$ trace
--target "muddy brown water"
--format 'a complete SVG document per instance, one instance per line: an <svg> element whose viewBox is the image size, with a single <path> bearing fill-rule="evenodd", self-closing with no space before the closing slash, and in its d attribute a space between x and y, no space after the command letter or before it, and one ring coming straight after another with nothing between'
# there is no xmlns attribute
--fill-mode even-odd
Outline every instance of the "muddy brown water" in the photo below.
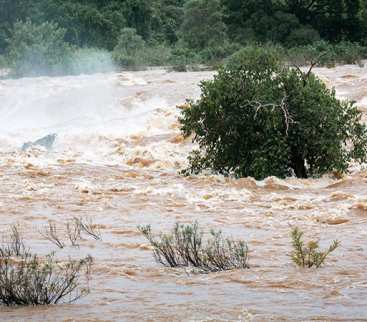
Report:
<svg viewBox="0 0 367 322"><path fill-rule="evenodd" d="M340 180L329 177L303 180L292 178L281 180L272 177L260 182L248 178L236 180L219 176L182 177L177 173L186 163L187 154L194 146L180 136L177 121L179 110L175 105L184 103L185 98L197 98L200 92L197 85L201 79L211 79L213 73L170 73L163 71L140 72L71 77L4 80L0 82L0 111L2 116L0 138L0 229L5 239L9 225L18 223L28 246L42 255L54 251L59 259L76 258L91 254L95 260L90 283L91 293L74 304L42 307L0 308L0 321L310 321L367 321L367 172L363 167L351 166L351 174ZM226 235L247 240L250 250L249 259L250 269L201 275L182 270L164 268L155 262L148 244L136 229L138 224L151 224L154 231L170 230L175 222L190 223L196 220L206 230L221 229ZM79 249L69 246L60 250L40 235L38 231L53 219L60 228L73 216L91 218L100 228L103 241L83 240ZM289 231L295 226L302 228L306 238L320 239L321 246L326 247L334 238L343 242L320 270L301 269L294 266L289 257L291 250ZM342 66L334 69L316 69L316 73L330 86L336 87L338 96L355 100L363 113L367 108L367 69L354 66ZM59 136L51 152L36 148L22 153L19 148L23 142L54 132Z"/></svg>

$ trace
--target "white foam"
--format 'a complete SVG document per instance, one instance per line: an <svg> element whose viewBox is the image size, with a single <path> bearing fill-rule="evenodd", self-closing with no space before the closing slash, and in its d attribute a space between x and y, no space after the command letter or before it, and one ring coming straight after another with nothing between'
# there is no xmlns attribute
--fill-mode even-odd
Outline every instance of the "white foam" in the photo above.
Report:
<svg viewBox="0 0 367 322"><path fill-rule="evenodd" d="M57 139L54 146L54 153L61 154L87 161L92 161L96 158L110 154L113 140L134 134L149 131L156 133L160 132L159 125L156 129L148 126L148 122L153 116L153 110L166 105L165 100L155 96L144 100L137 98L129 90L132 86L148 84L141 78L134 79L134 75L130 73L116 74L106 74L84 75L79 76L26 78L2 81L0 85L0 152L18 150L25 141L33 141L51 133L57 133Z"/></svg>

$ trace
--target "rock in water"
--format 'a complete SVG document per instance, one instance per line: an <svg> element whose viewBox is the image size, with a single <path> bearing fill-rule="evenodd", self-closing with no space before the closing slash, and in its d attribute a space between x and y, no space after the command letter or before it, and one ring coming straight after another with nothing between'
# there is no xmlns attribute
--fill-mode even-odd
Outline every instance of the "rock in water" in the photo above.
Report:
<svg viewBox="0 0 367 322"><path fill-rule="evenodd" d="M36 146L43 147L49 150L51 149L53 145L57 135L55 134L50 134L46 136L33 142L28 142L24 143L22 147L22 151L24 151L31 147Z"/></svg>

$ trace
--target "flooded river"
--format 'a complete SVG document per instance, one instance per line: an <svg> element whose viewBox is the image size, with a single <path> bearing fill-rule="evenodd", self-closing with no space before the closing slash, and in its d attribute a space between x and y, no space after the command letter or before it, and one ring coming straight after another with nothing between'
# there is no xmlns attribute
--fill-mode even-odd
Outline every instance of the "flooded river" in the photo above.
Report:
<svg viewBox="0 0 367 322"><path fill-rule="evenodd" d="M249 178L236 180L219 176L182 177L177 172L187 165L186 157L193 147L190 141L181 137L177 120L180 110L176 106L185 102L185 98L197 98L200 93L198 83L213 76L212 72L176 73L158 70L141 72L53 78L30 78L0 81L0 229L4 237L10 224L18 224L26 242L35 251L43 255L55 250L59 259L92 255L95 261L90 282L91 293L74 304L44 307L0 308L0 321L295 321L367 321L367 169L351 165L351 174L340 180L330 177L303 180L292 178L285 180L270 178L260 182ZM151 224L154 231L171 229L175 222L190 223L196 220L207 230L220 229L228 236L247 240L249 247L249 270L199 274L162 267L154 261L149 245L136 229L138 224ZM60 228L74 216L89 218L101 229L102 241L84 240L79 248L69 247L59 250L38 232L52 219ZM325 247L335 238L342 243L320 270L296 268L290 259L291 248L290 231L295 225L304 230L306 238L320 239L321 246ZM362 111L367 112L367 69L356 66L344 66L333 69L315 69L329 87L335 87L339 96L355 100ZM57 135L53 150L48 152L38 147L22 152L22 144L53 133Z"/></svg>

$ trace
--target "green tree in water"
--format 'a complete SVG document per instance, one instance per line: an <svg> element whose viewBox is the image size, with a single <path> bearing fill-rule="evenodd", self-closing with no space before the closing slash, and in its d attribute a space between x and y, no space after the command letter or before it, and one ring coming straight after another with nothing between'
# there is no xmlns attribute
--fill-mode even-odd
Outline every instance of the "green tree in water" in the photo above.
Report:
<svg viewBox="0 0 367 322"><path fill-rule="evenodd" d="M367 154L367 127L361 123L361 114L352 102L340 101L335 97L335 92L328 89L311 71L306 74L297 69L284 67L275 54L263 49L249 47L236 54L225 68L220 69L214 80L201 82L202 93L201 98L184 111L181 120L183 134L187 136L194 134L194 142L198 143L200 149L193 152L190 158L190 166L185 172L190 173L198 173L205 169L222 174L234 174L241 177L250 176L260 179L270 176L286 177L292 175L303 178L321 175L331 171L346 172L350 161L365 162Z"/></svg>

